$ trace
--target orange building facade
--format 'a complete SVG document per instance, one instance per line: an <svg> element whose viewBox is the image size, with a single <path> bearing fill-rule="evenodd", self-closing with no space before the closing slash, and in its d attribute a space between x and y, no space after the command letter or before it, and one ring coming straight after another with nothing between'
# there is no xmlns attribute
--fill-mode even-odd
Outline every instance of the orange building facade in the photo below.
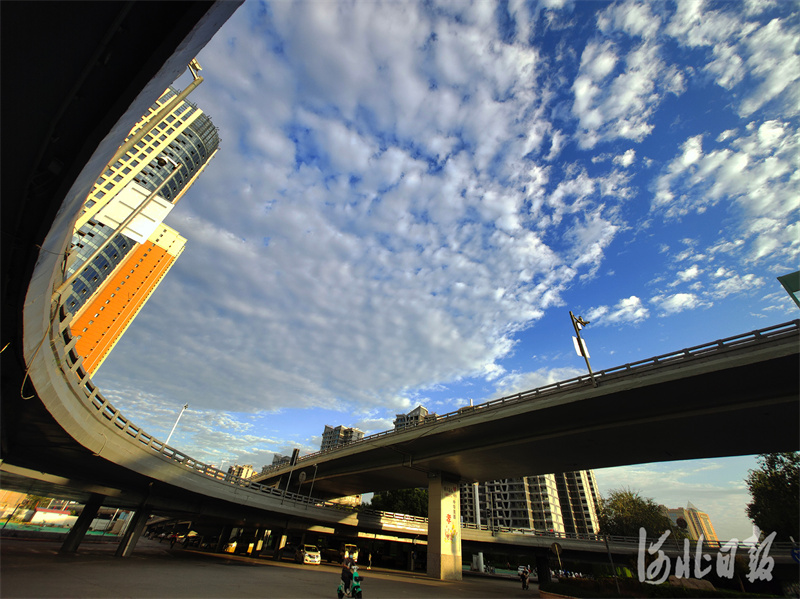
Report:
<svg viewBox="0 0 800 599"><path fill-rule="evenodd" d="M90 376L95 373L160 283L185 247L186 239L173 229L161 223L144 243L136 246L105 283L75 316L71 324L72 337L77 337L76 350L83 358L83 367Z"/></svg>

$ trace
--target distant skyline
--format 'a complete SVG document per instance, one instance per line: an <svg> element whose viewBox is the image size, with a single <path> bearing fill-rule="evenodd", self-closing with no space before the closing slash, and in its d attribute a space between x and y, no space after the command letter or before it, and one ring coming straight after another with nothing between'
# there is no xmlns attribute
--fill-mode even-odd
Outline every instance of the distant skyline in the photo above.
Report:
<svg viewBox="0 0 800 599"><path fill-rule="evenodd" d="M170 443L196 458L218 465L271 463L273 454L317 451L325 425L356 427L368 434L390 429L395 416L422 405L438 413L585 373L586 365L573 351L569 310L592 322L583 332L596 371L794 319L800 313L775 278L798 269L800 249L800 11L790 2L589 2L512 0L500 2L258 2L247 0L198 56L205 80L189 97L220 127L221 151L166 221L188 239L184 253L94 379L111 402L151 434L165 439L184 403L190 403ZM744 479L756 458L748 456L595 470L601 493L628 486L669 507L695 506L709 514L720 538L749 537ZM741 435L768 434L757 422Z"/></svg>

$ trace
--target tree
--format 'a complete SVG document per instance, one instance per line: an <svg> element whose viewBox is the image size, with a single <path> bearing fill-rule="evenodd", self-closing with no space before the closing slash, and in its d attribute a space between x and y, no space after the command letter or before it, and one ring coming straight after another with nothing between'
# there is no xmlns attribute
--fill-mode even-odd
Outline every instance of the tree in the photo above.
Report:
<svg viewBox="0 0 800 599"><path fill-rule="evenodd" d="M749 518L767 535L775 531L777 541L788 541L790 536L800 542L800 452L761 454L758 458L760 468L750 471L745 481L752 497L752 502L747 505L746 512Z"/></svg>
<svg viewBox="0 0 800 599"><path fill-rule="evenodd" d="M384 491L379 493L375 493L369 507L376 510L400 513L424 517L428 516L428 493L427 489L405 489L401 490Z"/></svg>
<svg viewBox="0 0 800 599"><path fill-rule="evenodd" d="M601 534L632 537L638 537L640 527L645 527L648 537L657 537L669 530L674 530L671 521L660 506L653 499L642 497L639 492L628 489L611 490L606 498L601 498L599 504L598 517ZM682 536L679 531L674 531L678 536Z"/></svg>
<svg viewBox="0 0 800 599"><path fill-rule="evenodd" d="M20 508L31 509L35 509L41 506L49 505L53 498L43 496L33 495L27 495L24 499L20 504Z"/></svg>

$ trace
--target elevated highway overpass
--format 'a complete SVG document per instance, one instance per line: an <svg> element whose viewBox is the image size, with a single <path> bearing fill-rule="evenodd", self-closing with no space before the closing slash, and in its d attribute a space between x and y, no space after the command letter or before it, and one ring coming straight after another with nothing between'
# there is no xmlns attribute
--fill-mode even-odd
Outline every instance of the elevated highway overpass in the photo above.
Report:
<svg viewBox="0 0 800 599"><path fill-rule="evenodd" d="M151 3L53 3L43 11L38 3L3 3L2 10L3 136L2 223L2 409L0 445L0 483L5 488L74 499L95 507L102 505L136 510L137 515L118 553L129 556L148 514L179 516L256 529L314 522L386 530L393 524L293 501L269 486L233 479L150 436L110 403L83 370L62 308L52 298L63 277L63 262L76 216L88 191L130 128L239 5L234 2L179 2L160 5L157 19ZM581 379L495 401L417 429L370 438L363 444L301 461L306 468L317 463L314 493L342 495L352 491L428 485L431 480L480 480L615 464L798 449L797 322L701 348L602 373L597 390ZM64 550L76 550L81 527L77 525ZM754 426L770 434L753 434ZM485 454L476 440L485 440Z"/></svg>
<svg viewBox="0 0 800 599"><path fill-rule="evenodd" d="M299 474L305 471L307 480L314 480L314 493L324 497L389 489L426 487L430 477L442 472L462 482L481 482L502 478L642 463L796 450L800 445L800 426L798 321L701 345L595 373L596 388L588 375L454 411L422 425L373 435L347 445L301 457L296 465L279 467L255 478L259 482L295 490Z"/></svg>

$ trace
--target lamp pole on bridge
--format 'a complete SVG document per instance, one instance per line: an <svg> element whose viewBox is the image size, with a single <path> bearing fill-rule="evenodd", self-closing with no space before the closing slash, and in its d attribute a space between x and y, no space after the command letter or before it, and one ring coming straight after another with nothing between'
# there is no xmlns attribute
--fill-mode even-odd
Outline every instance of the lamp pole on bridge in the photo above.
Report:
<svg viewBox="0 0 800 599"><path fill-rule="evenodd" d="M583 320L581 316L575 317L572 311L569 311L574 330L577 338L573 338L574 346L575 344L576 353L584 358L594 387L597 387L597 383L594 377L589 361L589 357L588 350L580 335L580 329L581 329L590 323Z"/></svg>
<svg viewBox="0 0 800 599"><path fill-rule="evenodd" d="M165 445L168 445L172 435L174 432L183 413L189 406L188 402L182 408L169 434L166 441L165 440Z"/></svg>
<svg viewBox="0 0 800 599"><path fill-rule="evenodd" d="M318 464L314 464L314 474L312 479L310 488L308 496L308 500L306 504L305 509L308 509L308 506L310 502L314 484L315 480L317 474Z"/></svg>

